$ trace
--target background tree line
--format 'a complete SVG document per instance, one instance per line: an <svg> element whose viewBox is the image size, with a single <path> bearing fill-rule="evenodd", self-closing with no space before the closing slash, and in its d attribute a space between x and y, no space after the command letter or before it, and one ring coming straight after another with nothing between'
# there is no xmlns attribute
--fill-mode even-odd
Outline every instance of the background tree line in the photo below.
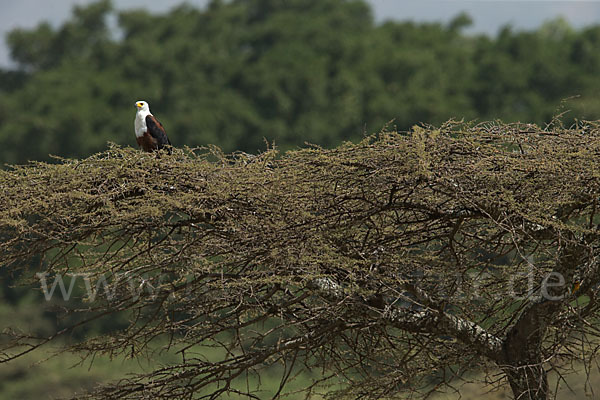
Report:
<svg viewBox="0 0 600 400"><path fill-rule="evenodd" d="M361 0L254 0L212 1L205 10L183 5L161 16L141 11L115 11L109 0L103 0L89 6L75 8L71 19L56 29L45 23L32 30L14 30L6 37L18 69L0 71L0 162L19 163L32 159L48 159L48 154L79 157L101 150L108 141L132 145L133 102L139 98L146 99L167 128L176 146L217 144L226 151L263 149L265 139L287 149L308 142L330 147L378 131L389 122L402 131L419 122L438 124L451 118L536 122L542 124L550 121L562 99L579 94L581 98L568 104L570 118L600 118L599 82L595 75L600 66L600 28L596 26L577 31L558 19L532 32L517 32L505 27L497 37L466 34L462 30L472 22L467 15L460 15L447 25L436 23L388 22L376 25L369 5ZM109 23L116 14L116 29Z"/></svg>

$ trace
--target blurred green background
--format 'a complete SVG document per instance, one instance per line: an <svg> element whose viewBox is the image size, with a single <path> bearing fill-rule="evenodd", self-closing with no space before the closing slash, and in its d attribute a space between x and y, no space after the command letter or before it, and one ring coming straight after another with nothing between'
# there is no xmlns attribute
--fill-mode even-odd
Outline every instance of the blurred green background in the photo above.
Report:
<svg viewBox="0 0 600 400"><path fill-rule="evenodd" d="M30 29L13 29L6 37L13 65L0 68L0 162L3 166L35 160L50 160L49 154L65 157L84 157L105 149L108 141L135 147L133 128L134 100L148 100L154 114L163 122L174 146L216 144L228 152L239 150L255 153L266 148L266 141L286 150L308 142L330 147L387 128L405 130L418 123L439 124L451 118L483 121L497 119L545 124L567 109L565 124L580 119L600 119L600 24L576 29L563 19L553 19L534 29L522 31L507 26L494 35L470 32L472 21L468 14L457 14L445 22L418 23L410 21L376 22L370 3L360 0L212 0L205 8L181 5L159 15L142 10L124 10L107 0L75 8L70 18L57 26L46 22ZM0 367L0 399L48 399L67 395L123 374L173 361L172 355L157 356L152 365L101 358L94 368L75 367L77 356L60 356L40 365L32 365L52 353L48 349ZM39 290L11 288L15 278L0 270L0 328L20 327L46 335L61 325ZM124 320L100 321L79 332L72 340L118 328ZM569 381L576 393L561 392L560 398L581 398L585 376L576 374ZM476 385L464 389L462 398L479 398L486 389ZM509 398L509 392L501 391L486 395L492 399ZM266 385L276 387L279 376L265 376ZM600 381L596 373L591 384Z"/></svg>
<svg viewBox="0 0 600 400"><path fill-rule="evenodd" d="M408 21L375 22L369 3L359 0L214 0L204 8L182 5L157 15L141 10L120 11L107 0L76 8L71 18L59 26L43 23L32 29L13 29L6 38L15 67L0 70L0 160L2 164L48 159L48 154L81 158L106 148L106 141L135 146L133 130L134 100L146 99L176 146L220 145L226 152L237 150L255 152L265 148L265 140L285 149L309 142L332 147L344 140L354 140L388 126L404 130L419 122L438 124L450 118L533 122L543 124L550 121L567 97L581 96L566 103L569 118L599 119L600 26L573 29L564 19L551 20L533 31L518 31L506 26L495 37L464 32L472 22L468 15L459 14L447 23L416 23Z"/></svg>

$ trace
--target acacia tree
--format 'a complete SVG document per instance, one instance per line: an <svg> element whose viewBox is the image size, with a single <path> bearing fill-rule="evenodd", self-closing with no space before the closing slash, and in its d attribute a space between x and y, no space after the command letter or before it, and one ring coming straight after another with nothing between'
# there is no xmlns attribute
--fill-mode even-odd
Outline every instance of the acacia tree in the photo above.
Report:
<svg viewBox="0 0 600 400"><path fill-rule="evenodd" d="M89 398L215 398L228 392L264 399L258 388L238 384L268 367L281 364L281 387L272 397L286 393L286 385L298 369L318 367L322 374L303 390L310 394L328 382L336 383L335 398L390 398L404 392L419 394L432 382L447 383L468 371L499 371L518 399L547 399L551 394L547 381L547 372L568 370L576 359L590 364L598 347L598 272L600 168L600 128L592 123L568 129L491 123L475 125L448 123L439 128L416 128L410 133L384 133L329 150L312 146L277 156L273 149L258 156L186 149L158 155L115 147L83 160L61 160L58 164L34 163L0 172L0 250L5 268L13 270L36 263L34 271L53 274L79 273L109 283L111 291L97 290L84 308L68 310L85 317L51 337L41 338L14 329L5 330L0 362L7 362L95 319L128 311L129 327L69 345L63 351L143 357L157 338L169 338L164 350L178 352L181 361L98 389ZM214 346L224 349L219 360L203 356L202 347Z"/></svg>

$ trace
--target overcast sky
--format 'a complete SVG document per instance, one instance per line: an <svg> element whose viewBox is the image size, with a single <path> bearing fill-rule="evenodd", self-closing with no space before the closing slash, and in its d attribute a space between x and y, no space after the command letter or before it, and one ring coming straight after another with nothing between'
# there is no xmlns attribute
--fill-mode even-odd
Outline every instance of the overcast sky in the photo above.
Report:
<svg viewBox="0 0 600 400"><path fill-rule="evenodd" d="M534 29L545 21L561 16L576 27L600 23L600 0L589 0L585 1L573 0L550 1L546 0L368 0L373 6L374 12L378 21L389 19L423 21L448 21L463 10L474 18L474 25L469 31L495 34L503 25L510 24L516 29ZM0 0L0 34L3 38L5 33L16 27L32 28L44 19L57 26L68 18L73 4L88 4L95 0ZM138 8L146 8L154 12L163 12L182 2L174 0L112 0L117 9ZM7 66L9 62L9 55L3 39L0 43L0 66ZM204 6L208 0L188 0L187 3L198 6Z"/></svg>

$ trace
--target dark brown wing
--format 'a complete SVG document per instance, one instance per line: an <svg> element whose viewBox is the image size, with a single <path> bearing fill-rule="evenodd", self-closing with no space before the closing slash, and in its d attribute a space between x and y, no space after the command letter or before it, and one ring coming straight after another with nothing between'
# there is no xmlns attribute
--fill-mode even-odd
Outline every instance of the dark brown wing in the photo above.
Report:
<svg viewBox="0 0 600 400"><path fill-rule="evenodd" d="M153 115L149 114L145 119L148 133L155 139L157 143L158 149L161 149L166 146L171 146L171 142L167 136L164 128L162 125Z"/></svg>

